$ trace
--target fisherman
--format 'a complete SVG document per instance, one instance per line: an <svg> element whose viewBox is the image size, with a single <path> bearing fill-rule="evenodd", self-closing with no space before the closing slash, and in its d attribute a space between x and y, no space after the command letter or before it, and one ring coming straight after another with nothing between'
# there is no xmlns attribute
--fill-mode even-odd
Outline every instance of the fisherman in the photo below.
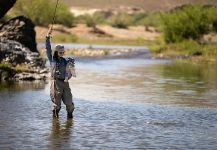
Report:
<svg viewBox="0 0 217 150"><path fill-rule="evenodd" d="M51 36L52 28L50 28L46 37L46 50L47 56L49 60L51 67L51 77L53 78L50 89L50 93L51 99L53 103L53 117L58 118L59 116L59 112L61 108L61 99L66 106L67 114L68 119L69 118L73 118L74 104L72 99L72 95L70 87L68 82L64 82L65 78L67 62L65 58L63 57L65 50L64 51L64 46L59 44L55 46L55 50L53 56L52 55L52 51L50 41ZM67 77L68 77L69 80L72 76L73 75L69 73Z"/></svg>

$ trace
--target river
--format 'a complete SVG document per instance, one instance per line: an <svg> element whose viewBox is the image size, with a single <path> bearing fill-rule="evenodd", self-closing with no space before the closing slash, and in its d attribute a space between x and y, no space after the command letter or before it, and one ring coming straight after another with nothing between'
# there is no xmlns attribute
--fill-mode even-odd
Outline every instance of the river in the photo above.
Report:
<svg viewBox="0 0 217 150"><path fill-rule="evenodd" d="M61 110L59 119L52 119L51 104L49 97L49 91L50 81L40 82L1 83L0 94L0 149L66 149L64 150L75 149L113 149L186 149L216 149L217 145L217 71L216 65L198 64L175 62L168 60L144 59L138 58L133 58L129 59L80 59L76 62L77 78L70 80L70 84L74 98L75 105L74 120L67 120L66 115L65 106L63 105Z"/></svg>

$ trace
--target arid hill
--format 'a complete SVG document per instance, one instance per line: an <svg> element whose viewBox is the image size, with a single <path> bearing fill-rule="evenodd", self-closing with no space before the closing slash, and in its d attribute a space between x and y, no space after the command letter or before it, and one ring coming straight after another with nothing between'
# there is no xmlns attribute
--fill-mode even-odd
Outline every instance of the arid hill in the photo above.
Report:
<svg viewBox="0 0 217 150"><path fill-rule="evenodd" d="M92 9L92 8L111 9L118 9L121 7L130 7L141 8L145 10L146 11L166 10L185 4L193 3L206 4L213 5L217 5L217 0L159 0L161 1L157 0L59 0L61 1L72 7L83 7Z"/></svg>

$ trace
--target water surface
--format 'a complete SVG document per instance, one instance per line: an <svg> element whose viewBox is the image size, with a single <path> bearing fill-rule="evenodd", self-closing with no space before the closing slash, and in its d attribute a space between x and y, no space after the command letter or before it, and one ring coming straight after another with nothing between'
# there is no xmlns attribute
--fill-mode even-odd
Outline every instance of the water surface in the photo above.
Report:
<svg viewBox="0 0 217 150"><path fill-rule="evenodd" d="M51 107L51 103L49 99L49 89L50 83L39 82L33 83L24 82L20 83L1 84L0 101L0 149L63 149L67 150L72 149L133 149L216 149L217 145L217 108L217 70L216 65L204 65L180 63L175 63L170 61L146 59L119 59L89 60L79 60L76 64L78 78L70 80L70 85L74 96L74 100L76 107L73 120L67 120L65 108L63 105L59 119L52 119Z"/></svg>

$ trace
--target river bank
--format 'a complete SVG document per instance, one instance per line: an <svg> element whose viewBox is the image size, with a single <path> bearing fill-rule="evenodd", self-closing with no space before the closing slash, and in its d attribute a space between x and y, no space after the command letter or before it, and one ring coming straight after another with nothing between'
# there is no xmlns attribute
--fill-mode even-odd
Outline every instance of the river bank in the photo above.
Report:
<svg viewBox="0 0 217 150"><path fill-rule="evenodd" d="M70 52L75 55L80 56L106 55L112 51L110 50L103 49L100 51L93 52L95 48L92 48L91 45L112 45L116 46L120 45L137 46L147 46L147 49L149 49L154 57L158 59L187 59L191 61L202 62L208 62L217 61L217 34L213 32L206 34L198 41L190 40L186 40L182 42L178 43L165 43L162 37L162 33L157 31L155 28L151 27L147 30L141 26L130 27L127 29L120 29L116 28L106 25L98 25L97 29L104 32L98 33L93 31L93 29L83 24L78 24L76 27L70 28L60 25L55 25L53 35L52 42L57 43L73 43L78 45L88 44L89 46L84 49L75 49ZM44 27L36 27L37 42L43 42L45 36L48 29Z"/></svg>
<svg viewBox="0 0 217 150"><path fill-rule="evenodd" d="M147 47L137 46L120 46L122 45L117 46L102 45L97 45L77 44L64 44L66 50L65 57L73 57L77 60L84 59L88 59L92 60L97 59L118 59L123 58L127 59L132 58L151 58L151 55ZM29 80L27 81L40 80L45 80L50 77L49 76L49 65L50 64L46 63L47 58L44 43L39 43L38 46L39 51L40 55L40 59L39 60L41 64L45 65L45 67L36 66L32 66L32 64L19 64L14 66L9 63L5 62L0 65L0 74L1 80L20 81ZM52 44L53 47L56 44Z"/></svg>
<svg viewBox="0 0 217 150"><path fill-rule="evenodd" d="M157 59L176 60L184 62L201 63L211 63L215 64L217 61L216 53L217 54L215 47L217 47L217 45L215 44L200 45L192 41L179 44L164 44L157 42L151 42L147 47L143 46L134 46L112 45L105 45L83 44L74 44L64 43L66 50L66 56L71 56L77 59L108 59L131 58L142 58ZM31 65L24 64L22 65L17 65L16 67L12 67L6 64L6 69L4 63L0 68L1 80L8 80L8 79L17 81L20 80L47 80L49 70L48 66L42 69L39 67L31 67ZM46 52L44 48L44 43L38 43L38 47L41 58L42 56L44 62L46 58ZM52 47L56 46L53 42Z"/></svg>
<svg viewBox="0 0 217 150"><path fill-rule="evenodd" d="M86 58L90 58L94 59L99 58L97 59L114 58L131 58L142 57L146 58L151 57L150 51L149 51L147 47L143 46L136 46L116 45L106 45L86 44L82 44L66 43L62 43L65 47L65 55L67 56L71 56L75 57L79 59ZM38 44L39 51L41 56L45 58L46 56L46 51L44 48L44 43L39 43L41 44ZM57 44L53 43L52 46L53 47Z"/></svg>
<svg viewBox="0 0 217 150"><path fill-rule="evenodd" d="M159 58L159 59L163 58L168 59L175 59L192 62L198 63L196 62L205 63L216 63L217 61L217 42L215 37L213 40L208 41L208 39L203 39L203 43L197 42L199 41L190 40L186 40L182 42L176 43L166 43L161 39L159 39L149 45L149 48L155 58Z"/></svg>

